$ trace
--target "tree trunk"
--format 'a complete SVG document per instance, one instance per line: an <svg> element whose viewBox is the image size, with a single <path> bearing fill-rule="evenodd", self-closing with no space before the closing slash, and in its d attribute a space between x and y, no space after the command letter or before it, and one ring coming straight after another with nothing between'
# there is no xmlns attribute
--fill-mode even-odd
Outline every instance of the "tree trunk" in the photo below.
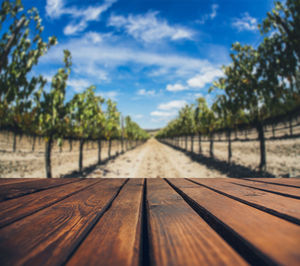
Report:
<svg viewBox="0 0 300 266"><path fill-rule="evenodd" d="M111 139L109 139L108 148L108 159L112 158L111 157L111 149L112 143Z"/></svg>
<svg viewBox="0 0 300 266"><path fill-rule="evenodd" d="M0 56L0 73L4 67L5 69L5 65L8 60L9 54L13 46L18 34L23 26L26 20L26 18L25 17L21 17L19 21L18 21L16 25L15 30L10 37L2 52Z"/></svg>
<svg viewBox="0 0 300 266"><path fill-rule="evenodd" d="M227 134L228 142L228 164L231 164L232 153L231 140L231 130L228 130Z"/></svg>
<svg viewBox="0 0 300 266"><path fill-rule="evenodd" d="M83 153L84 139L80 139L79 148L79 172L82 172L83 166Z"/></svg>
<svg viewBox="0 0 300 266"><path fill-rule="evenodd" d="M262 172L266 171L266 155L265 140L263 128L263 124L260 122L257 123L257 128L258 136L260 143L260 163L259 168L260 172Z"/></svg>
<svg viewBox="0 0 300 266"><path fill-rule="evenodd" d="M293 134L293 131L292 118L291 119L290 117L289 122L290 136L294 135Z"/></svg>
<svg viewBox="0 0 300 266"><path fill-rule="evenodd" d="M36 138L36 137L37 136L33 136L32 141L32 152L36 151L35 150Z"/></svg>
<svg viewBox="0 0 300 266"><path fill-rule="evenodd" d="M272 133L274 139L275 137L275 126L276 125L272 124Z"/></svg>
<svg viewBox="0 0 300 266"><path fill-rule="evenodd" d="M121 142L121 153L124 153L124 138L122 135Z"/></svg>
<svg viewBox="0 0 300 266"><path fill-rule="evenodd" d="M17 136L16 132L13 132L13 152L16 152L16 148Z"/></svg>
<svg viewBox="0 0 300 266"><path fill-rule="evenodd" d="M235 138L237 141L237 129L235 129Z"/></svg>
<svg viewBox="0 0 300 266"><path fill-rule="evenodd" d="M202 154L202 145L201 140L202 142L202 137L200 133L199 135L199 154Z"/></svg>
<svg viewBox="0 0 300 266"><path fill-rule="evenodd" d="M98 146L98 164L102 163L101 162L101 140L100 138L97 142Z"/></svg>
<svg viewBox="0 0 300 266"><path fill-rule="evenodd" d="M72 150L73 145L71 144L73 144L72 139L69 139L69 152L73 151Z"/></svg>
<svg viewBox="0 0 300 266"><path fill-rule="evenodd" d="M194 144L194 135L192 135L191 138L191 153L194 153L194 148L193 150Z"/></svg>
<svg viewBox="0 0 300 266"><path fill-rule="evenodd" d="M45 161L46 177L48 178L52 178L51 165L51 152L52 148L53 138L52 136L49 136L45 143Z"/></svg>
<svg viewBox="0 0 300 266"><path fill-rule="evenodd" d="M214 144L213 140L214 136L213 133L210 133L210 157L213 158L214 157L213 144Z"/></svg>
<svg viewBox="0 0 300 266"><path fill-rule="evenodd" d="M186 152L188 149L187 145L188 147L188 137L186 134L185 139L185 148Z"/></svg>

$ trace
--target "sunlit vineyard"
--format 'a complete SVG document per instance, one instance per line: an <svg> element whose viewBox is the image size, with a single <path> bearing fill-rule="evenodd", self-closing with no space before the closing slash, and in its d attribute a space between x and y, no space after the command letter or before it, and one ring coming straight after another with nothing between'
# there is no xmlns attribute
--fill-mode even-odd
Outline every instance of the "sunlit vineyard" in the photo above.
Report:
<svg viewBox="0 0 300 266"><path fill-rule="evenodd" d="M146 142L151 136L128 116L124 117L117 108L116 102L98 95L94 85L90 85L82 92L76 93L69 99L67 95L68 82L72 68L72 53L66 49L62 55L61 66L52 77L50 82L44 77L32 71L42 57L58 42L54 36L45 41L42 37L43 29L42 22L37 9L24 10L21 1L3 1L0 16L2 34L0 42L0 129L1 175L11 177L15 175L24 176L57 177L84 172ZM260 176L289 176L298 175L299 170L295 165L299 157L300 70L300 38L299 1L286 0L286 5L276 1L274 10L269 13L259 28L262 39L256 47L236 42L232 46L231 63L223 67L224 75L211 84L210 90L216 97L211 103L207 103L205 97L194 98L194 103L185 105L174 119L156 133L156 138L162 142L183 151L187 151L203 160L209 159L211 164L218 161L221 168L244 167ZM278 168L271 164L273 155L279 153L288 160Z"/></svg>

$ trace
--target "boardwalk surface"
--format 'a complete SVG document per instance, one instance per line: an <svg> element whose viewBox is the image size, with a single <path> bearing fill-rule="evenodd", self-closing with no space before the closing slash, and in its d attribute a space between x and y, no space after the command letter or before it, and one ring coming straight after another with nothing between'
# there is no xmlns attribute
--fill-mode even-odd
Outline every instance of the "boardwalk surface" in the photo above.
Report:
<svg viewBox="0 0 300 266"><path fill-rule="evenodd" d="M300 179L177 179L116 179L0 179L0 265L178 265L277 265L300 265Z"/></svg>

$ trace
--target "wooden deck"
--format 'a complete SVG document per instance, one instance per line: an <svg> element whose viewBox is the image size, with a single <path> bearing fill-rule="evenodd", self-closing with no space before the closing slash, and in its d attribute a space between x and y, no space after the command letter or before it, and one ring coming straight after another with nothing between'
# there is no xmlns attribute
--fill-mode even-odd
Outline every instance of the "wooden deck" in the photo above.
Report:
<svg viewBox="0 0 300 266"><path fill-rule="evenodd" d="M131 179L0 179L0 265L147 265L272 265L276 264L289 265L300 265L300 179Z"/></svg>

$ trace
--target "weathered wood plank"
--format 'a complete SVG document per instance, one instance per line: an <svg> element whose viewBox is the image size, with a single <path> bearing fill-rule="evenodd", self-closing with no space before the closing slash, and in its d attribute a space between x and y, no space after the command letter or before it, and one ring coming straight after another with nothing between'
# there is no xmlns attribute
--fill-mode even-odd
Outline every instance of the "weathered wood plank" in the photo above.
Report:
<svg viewBox="0 0 300 266"><path fill-rule="evenodd" d="M265 183L273 184L275 185L288 186L300 188L300 178L245 178L242 180L248 180L256 182Z"/></svg>
<svg viewBox="0 0 300 266"><path fill-rule="evenodd" d="M131 179L126 184L112 204L110 208L101 218L83 242L67 264L68 265L124 265L139 265L139 259L141 243L141 222L143 191L143 186L144 180L140 179Z"/></svg>
<svg viewBox="0 0 300 266"><path fill-rule="evenodd" d="M229 182L240 185L241 186L245 186L253 188L260 190L277 194L286 197L290 197L298 199L300 199L300 189L295 187L281 186L276 185L268 183L263 183L247 180L233 179L229 181Z"/></svg>
<svg viewBox="0 0 300 266"><path fill-rule="evenodd" d="M205 221L183 200L181 196L174 191L164 180L158 179L147 179L147 186L148 217L150 245L152 263L156 265L245 265L246 263L213 229L209 227Z"/></svg>
<svg viewBox="0 0 300 266"><path fill-rule="evenodd" d="M43 179L41 178L0 178L0 186L8 184L19 183L30 181L35 181Z"/></svg>
<svg viewBox="0 0 300 266"><path fill-rule="evenodd" d="M286 265L299 265L300 257L300 252L299 248L300 242L300 227L296 225L232 199L214 192L209 189L185 180L180 179L169 179L168 181L180 190L183 196L187 198L199 212L206 215L225 230L229 230L230 235L236 236L247 249L255 254L265 263L274 263Z"/></svg>
<svg viewBox="0 0 300 266"><path fill-rule="evenodd" d="M126 180L122 179L113 179L109 180L105 180L86 189L49 207L7 226L0 229L0 265L59 265L64 263L73 251L86 235L99 218L108 207L119 191Z"/></svg>
<svg viewBox="0 0 300 266"><path fill-rule="evenodd" d="M22 196L28 194L47 189L63 185L70 183L77 182L81 181L83 179L74 178L72 179L41 179L37 180L18 183L7 184L2 186L0 186L0 201L2 201Z"/></svg>
<svg viewBox="0 0 300 266"><path fill-rule="evenodd" d="M196 183L203 185L221 193L225 195L265 211L300 225L300 215L299 200L293 198L283 197L279 195L250 188L246 187L242 187L227 181L222 180L225 178L215 179L208 178L198 179L189 179Z"/></svg>
<svg viewBox="0 0 300 266"><path fill-rule="evenodd" d="M96 179L87 179L80 182L75 182L64 185L58 187L54 187L34 193L23 196L22 199L18 198L13 199L0 202L0 228L4 226L22 218L40 210L47 207L72 195L77 192L82 190L93 184L100 182L102 180Z"/></svg>

